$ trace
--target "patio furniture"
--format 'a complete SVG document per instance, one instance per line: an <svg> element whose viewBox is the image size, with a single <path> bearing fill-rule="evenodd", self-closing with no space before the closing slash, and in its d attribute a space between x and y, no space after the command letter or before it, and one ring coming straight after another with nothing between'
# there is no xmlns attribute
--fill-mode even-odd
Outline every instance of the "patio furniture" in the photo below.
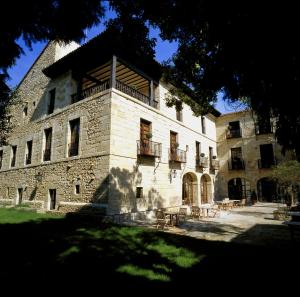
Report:
<svg viewBox="0 0 300 297"><path fill-rule="evenodd" d="M197 206L192 206L191 209L191 216L192 218L196 218L199 219L201 215L200 208Z"/></svg>
<svg viewBox="0 0 300 297"><path fill-rule="evenodd" d="M185 222L187 217L187 208L180 208L179 210L178 217L179 223L181 222Z"/></svg>
<svg viewBox="0 0 300 297"><path fill-rule="evenodd" d="M246 204L246 198L242 198L244 199L241 199L239 203L237 203L237 206L244 207Z"/></svg>
<svg viewBox="0 0 300 297"><path fill-rule="evenodd" d="M157 210L156 213L156 227L157 229L161 228L163 231L165 227L166 227L168 223L168 219L164 212L165 211L159 210Z"/></svg>
<svg viewBox="0 0 300 297"><path fill-rule="evenodd" d="M219 217L220 215L220 210L218 205L217 204L213 204L208 211L208 217L210 217L214 218L215 217Z"/></svg>

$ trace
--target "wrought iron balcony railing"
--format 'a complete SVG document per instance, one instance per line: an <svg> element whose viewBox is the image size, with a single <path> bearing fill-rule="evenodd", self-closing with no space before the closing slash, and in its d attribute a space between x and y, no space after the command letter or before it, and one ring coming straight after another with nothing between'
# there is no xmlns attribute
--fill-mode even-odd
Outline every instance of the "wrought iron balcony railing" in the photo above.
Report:
<svg viewBox="0 0 300 297"><path fill-rule="evenodd" d="M144 140L137 140L137 154L141 156L146 156L161 157L161 143L154 142L146 139Z"/></svg>
<svg viewBox="0 0 300 297"><path fill-rule="evenodd" d="M228 161L228 169L231 170L244 170L245 168L245 164L243 159L238 159L240 160L234 160Z"/></svg>
<svg viewBox="0 0 300 297"><path fill-rule="evenodd" d="M72 104L84 99L91 96L104 91L110 88L110 80L106 80L101 83L101 84L87 88L78 93L76 93L71 96L72 102L71 102Z"/></svg>
<svg viewBox="0 0 300 297"><path fill-rule="evenodd" d="M184 163L186 163L186 151L185 151L178 149L174 148L170 148L169 151L169 160L172 161Z"/></svg>
<svg viewBox="0 0 300 297"><path fill-rule="evenodd" d="M272 125L271 124L265 125L260 124L256 123L255 126L255 133L256 135L267 134L274 133L274 130Z"/></svg>
<svg viewBox="0 0 300 297"><path fill-rule="evenodd" d="M271 168L276 165L277 165L277 161L275 157L274 159L258 159L258 168L261 169L266 169Z"/></svg>
<svg viewBox="0 0 300 297"><path fill-rule="evenodd" d="M141 101L155 108L158 108L158 102L145 95L132 87L118 80L116 80L116 89ZM72 104L79 101L96 94L102 92L111 88L111 85L110 80L105 80L100 84L83 90L79 93L73 94L71 97L71 102Z"/></svg>
<svg viewBox="0 0 300 297"><path fill-rule="evenodd" d="M215 159L212 159L211 162L211 168L215 170L218 170L220 168L220 164L219 160Z"/></svg>
<svg viewBox="0 0 300 297"><path fill-rule="evenodd" d="M204 157L198 156L196 154L196 166L198 166L204 168L208 168L209 164L208 159L208 157Z"/></svg>

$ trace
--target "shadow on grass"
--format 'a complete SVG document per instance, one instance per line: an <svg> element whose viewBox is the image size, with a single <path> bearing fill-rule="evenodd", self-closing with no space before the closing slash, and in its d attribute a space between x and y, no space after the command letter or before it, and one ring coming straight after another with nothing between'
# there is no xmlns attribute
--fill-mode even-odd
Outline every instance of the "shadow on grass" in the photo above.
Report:
<svg viewBox="0 0 300 297"><path fill-rule="evenodd" d="M185 290L193 284L198 286L212 284L218 279L218 284L227 283L233 277L228 271L235 271L235 282L244 280L251 276L254 270L256 279L267 277L275 271L288 271L290 263L299 261L299 257L294 257L294 251L290 249L283 253L277 249L231 243L208 241L146 229L139 227L128 227L104 223L79 220L72 217L31 221L15 224L0 224L1 241L0 250L2 256L0 272L0 278L3 285L13 281L23 282L27 284L42 284L47 287L47 291L54 290L59 284L61 293L65 288L69 293L84 288L86 292L95 292L95 288L101 291L108 290L115 292L121 290L133 293L144 292L148 293L159 290ZM291 282L291 277L283 274L281 280L286 276Z"/></svg>

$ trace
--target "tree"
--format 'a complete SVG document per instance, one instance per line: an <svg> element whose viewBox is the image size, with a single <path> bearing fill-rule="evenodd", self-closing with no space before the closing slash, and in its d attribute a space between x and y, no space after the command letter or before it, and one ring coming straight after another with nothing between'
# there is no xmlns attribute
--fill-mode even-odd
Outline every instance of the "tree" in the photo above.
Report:
<svg viewBox="0 0 300 297"><path fill-rule="evenodd" d="M9 96L10 92L5 82L8 77L7 73L7 69L13 65L23 52L23 50L18 43L18 39L23 38L27 46L31 48L32 42L54 40L68 42L73 40L79 41L85 36L83 30L99 23L101 18L104 16L105 8L102 1L98 0L78 0L74 1L68 0L46 0L42 1L34 0L20 1L10 0L1 5L0 28L0 145L5 144L7 136L10 130L9 119L7 113L10 105L14 103L15 99Z"/></svg>
<svg viewBox="0 0 300 297"><path fill-rule="evenodd" d="M280 185L286 189L291 196L291 202L292 206L296 202L295 195L297 192L300 186L300 163L294 160L295 161L286 161L281 163L272 170L271 177L272 179L276 180L279 184Z"/></svg>
<svg viewBox="0 0 300 297"><path fill-rule="evenodd" d="M98 24L104 15L105 9L102 1L98 0L78 0L74 1L70 0L43 0L45 1L34 0L20 1L12 0L5 2L5 6L1 3L0 32L0 71L7 76L7 69L14 65L15 61L23 53L23 49L18 45L17 40L22 37L27 45L31 47L32 42L52 40L56 40L68 42L73 40L80 41L84 36L84 29L92 26Z"/></svg>
<svg viewBox="0 0 300 297"><path fill-rule="evenodd" d="M300 78L300 46L297 39L299 34L300 22L296 5L292 3L272 2L264 7L261 2L256 2L252 0L238 1L233 0L229 1L201 0L188 2L180 0L163 0L155 5L148 1L141 0L131 1L119 0L110 2L116 10L131 15L138 16L161 30L161 37L166 40L178 41L179 47L177 52L167 66L166 78L177 86L181 86L176 95L183 95L180 99L190 104L196 114L202 114L210 110L210 103L215 103L217 92L223 91L225 100L233 102L242 98L247 101L257 114L267 114L277 118L277 127L276 134L278 141L283 147L283 151L294 148L300 161L300 110L295 107L295 100L299 98L298 89ZM195 95L193 99L200 103L201 109L182 94L187 87L191 88ZM177 100L173 99L170 104L177 105Z"/></svg>

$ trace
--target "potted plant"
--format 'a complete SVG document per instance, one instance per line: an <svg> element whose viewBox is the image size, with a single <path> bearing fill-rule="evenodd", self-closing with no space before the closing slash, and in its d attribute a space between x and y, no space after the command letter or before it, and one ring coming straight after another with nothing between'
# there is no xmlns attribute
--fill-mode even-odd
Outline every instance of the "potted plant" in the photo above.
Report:
<svg viewBox="0 0 300 297"><path fill-rule="evenodd" d="M152 137L152 133L150 132L146 133L145 135L147 139L151 139Z"/></svg>
<svg viewBox="0 0 300 297"><path fill-rule="evenodd" d="M204 158L202 157L205 157L205 153L201 153L200 156L200 157Z"/></svg>

